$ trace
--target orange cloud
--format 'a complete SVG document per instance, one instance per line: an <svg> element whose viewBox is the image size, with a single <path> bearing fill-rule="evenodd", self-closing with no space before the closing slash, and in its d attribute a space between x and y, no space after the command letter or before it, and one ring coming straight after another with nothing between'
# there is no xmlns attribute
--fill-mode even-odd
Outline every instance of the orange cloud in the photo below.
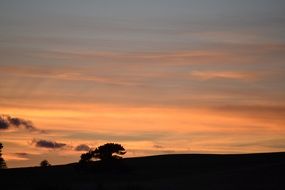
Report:
<svg viewBox="0 0 285 190"><path fill-rule="evenodd" d="M193 77L200 80L204 80L219 79L225 79L240 80L245 81L252 80L256 80L261 76L258 76L258 74L251 72L245 72L227 71L193 71L189 74Z"/></svg>

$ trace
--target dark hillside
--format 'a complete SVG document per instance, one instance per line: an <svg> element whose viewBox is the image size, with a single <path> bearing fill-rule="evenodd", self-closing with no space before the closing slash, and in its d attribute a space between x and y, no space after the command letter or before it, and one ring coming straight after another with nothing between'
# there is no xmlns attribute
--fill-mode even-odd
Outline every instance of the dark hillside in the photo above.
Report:
<svg viewBox="0 0 285 190"><path fill-rule="evenodd" d="M78 189L82 190L111 189L124 189L133 190L137 189L141 190L146 189L186 189L233 190L237 189L264 190L285 190L285 153L266 153L262 154L224 155L188 154L182 155L165 155L124 159L117 163L109 164L105 164L101 162L95 162L90 166L80 166L77 164L72 164L42 168L41 167L0 170L1 189L19 189L23 190L38 189L58 189L69 190Z"/></svg>

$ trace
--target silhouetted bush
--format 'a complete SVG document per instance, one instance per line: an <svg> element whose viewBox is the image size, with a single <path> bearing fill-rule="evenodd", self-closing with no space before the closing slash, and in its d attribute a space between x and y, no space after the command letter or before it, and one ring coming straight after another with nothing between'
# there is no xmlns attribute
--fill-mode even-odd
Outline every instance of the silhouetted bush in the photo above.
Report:
<svg viewBox="0 0 285 190"><path fill-rule="evenodd" d="M1 142L0 144L0 169L4 169L7 168L6 162L5 161L2 156L2 150L3 146Z"/></svg>
<svg viewBox="0 0 285 190"><path fill-rule="evenodd" d="M47 167L52 165L46 160L44 160L40 162L40 166L43 167Z"/></svg>
<svg viewBox="0 0 285 190"><path fill-rule="evenodd" d="M89 162L93 159L99 159L103 161L107 161L121 159L123 158L119 155L123 155L127 152L126 151L122 145L113 143L108 143L98 147L94 150L90 150L90 151L81 155L80 163L85 163Z"/></svg>

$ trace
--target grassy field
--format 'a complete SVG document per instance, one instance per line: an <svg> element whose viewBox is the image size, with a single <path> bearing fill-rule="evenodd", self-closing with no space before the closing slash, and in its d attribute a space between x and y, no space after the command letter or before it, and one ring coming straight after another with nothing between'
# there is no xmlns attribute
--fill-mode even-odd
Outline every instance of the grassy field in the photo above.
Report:
<svg viewBox="0 0 285 190"><path fill-rule="evenodd" d="M9 169L0 171L0 189L5 189L30 190L34 189L43 190L53 189L58 190L116 190L166 190L171 189L208 190L242 190L246 189L255 190L285 190L285 153L264 153L262 154L219 155L207 154L192 154L164 155L124 159L116 163L108 164L98 161L86 166L82 166L75 163L65 165L53 166L44 168L38 167Z"/></svg>

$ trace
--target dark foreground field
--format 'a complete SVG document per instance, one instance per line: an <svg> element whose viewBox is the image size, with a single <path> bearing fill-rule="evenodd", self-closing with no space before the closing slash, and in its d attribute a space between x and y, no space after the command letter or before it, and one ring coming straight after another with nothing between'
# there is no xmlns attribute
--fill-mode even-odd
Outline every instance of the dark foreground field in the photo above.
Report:
<svg viewBox="0 0 285 190"><path fill-rule="evenodd" d="M94 162L92 166L81 166L74 164L55 166L44 168L37 167L29 168L9 169L0 171L0 189L6 189L29 190L35 189L44 190L52 189L59 190L71 190L75 189L82 190L100 190L104 189L109 190L145 190L152 189L156 190L181 189L197 190L201 189L218 190L243 190L247 189L252 190L285 190L285 153L266 153L264 154L230 155L212 155L198 154L176 155L166 155L147 157L125 159L118 163L108 164L108 166L101 162Z"/></svg>

